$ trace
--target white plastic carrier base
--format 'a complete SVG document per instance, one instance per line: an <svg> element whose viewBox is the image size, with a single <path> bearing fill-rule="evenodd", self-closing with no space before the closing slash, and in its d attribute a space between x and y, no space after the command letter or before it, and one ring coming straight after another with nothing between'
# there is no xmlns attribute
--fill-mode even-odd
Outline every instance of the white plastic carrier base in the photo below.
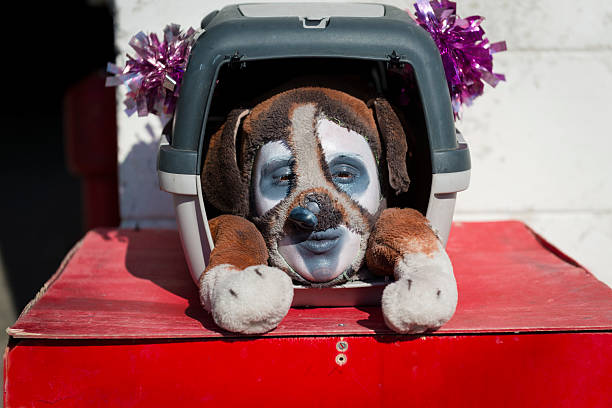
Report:
<svg viewBox="0 0 612 408"><path fill-rule="evenodd" d="M214 246L208 224L208 219L204 204L200 175L190 175L174 174L158 171L160 188L173 195L177 224L186 260L193 280L197 284L202 273L205 269ZM350 306L379 304L384 286L389 282L381 278L379 281L352 281L342 285L328 288L311 288L295 285L293 306ZM433 174L431 189L426 216L442 241L446 245L452 222L457 192L467 189L470 179L470 170L452 173ZM457 140L460 145L466 143L458 132ZM163 137L160 145L168 144L167 138Z"/></svg>

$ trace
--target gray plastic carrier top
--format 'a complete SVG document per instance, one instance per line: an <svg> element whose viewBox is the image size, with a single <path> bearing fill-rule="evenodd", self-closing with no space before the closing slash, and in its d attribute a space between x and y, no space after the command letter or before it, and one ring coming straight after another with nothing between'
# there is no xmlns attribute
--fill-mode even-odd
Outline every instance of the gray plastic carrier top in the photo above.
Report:
<svg viewBox="0 0 612 408"><path fill-rule="evenodd" d="M181 92L174 118L171 143L160 148L158 169L164 173L200 175L205 152L208 117L213 93L220 70L226 64L236 65L247 64L252 61L275 60L294 58L328 58L376 61L399 67L406 63L412 66L420 95L431 157L431 174L461 172L471 169L468 146L457 142L449 94L439 51L428 33L417 25L407 13L395 7L376 4L353 4L308 3L304 4L249 4L228 6L205 17L202 22L203 34L199 36L192 50L188 66L181 87Z"/></svg>

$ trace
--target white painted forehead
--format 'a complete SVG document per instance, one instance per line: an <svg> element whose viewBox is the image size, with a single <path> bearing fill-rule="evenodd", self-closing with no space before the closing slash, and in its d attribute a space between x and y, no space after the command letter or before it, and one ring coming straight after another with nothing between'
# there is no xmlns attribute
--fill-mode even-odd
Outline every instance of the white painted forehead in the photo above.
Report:
<svg viewBox="0 0 612 408"><path fill-rule="evenodd" d="M289 158L292 156L291 152L287 146L283 141L272 141L264 144L259 150L256 157L256 161L255 165L261 165L271 160L279 158Z"/></svg>
<svg viewBox="0 0 612 408"><path fill-rule="evenodd" d="M321 145L328 160L338 153L351 153L360 156L363 160L375 162L374 157L370 147L364 136L354 131L341 126L334 122L326 118L320 118L317 123L317 132Z"/></svg>

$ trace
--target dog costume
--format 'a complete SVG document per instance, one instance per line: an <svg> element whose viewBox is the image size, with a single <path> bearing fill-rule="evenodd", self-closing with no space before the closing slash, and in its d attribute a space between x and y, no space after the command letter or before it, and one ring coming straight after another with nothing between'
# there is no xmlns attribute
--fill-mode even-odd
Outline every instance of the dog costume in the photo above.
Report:
<svg viewBox="0 0 612 408"><path fill-rule="evenodd" d="M381 97L367 103L343 92L324 88L305 87L279 93L250 109L241 109L230 112L225 123L211 138L202 174L202 185L206 199L224 214L211 220L209 224L215 247L199 283L201 302L220 327L233 332L262 333L275 328L287 313L293 299L293 283L317 287L337 285L351 279L364 267L376 274L392 276L396 280L385 287L381 300L382 310L387 325L398 333L414 333L441 326L453 316L457 301L457 290L451 264L443 246L425 218L414 209L386 208L386 196L407 191L410 183L406 166L407 145L403 127L389 103Z"/></svg>

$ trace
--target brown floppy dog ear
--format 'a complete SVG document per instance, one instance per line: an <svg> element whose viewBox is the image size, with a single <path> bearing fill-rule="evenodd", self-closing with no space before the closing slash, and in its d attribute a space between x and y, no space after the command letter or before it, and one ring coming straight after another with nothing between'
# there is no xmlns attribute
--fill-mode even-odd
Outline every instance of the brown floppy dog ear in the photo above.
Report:
<svg viewBox="0 0 612 408"><path fill-rule="evenodd" d="M374 108L375 118L381 139L382 147L384 151L388 168L388 177L390 186L395 190L396 195L408 191L410 183L406 164L407 146L406 136L400 121L390 105L384 98L377 98L368 102L368 106Z"/></svg>
<svg viewBox="0 0 612 408"><path fill-rule="evenodd" d="M223 212L237 215L246 216L248 212L248 201L249 189L242 177L237 161L236 138L243 119L250 111L243 109L237 109L230 112L225 123L221 127L211 138L201 177L204 195L209 202Z"/></svg>

